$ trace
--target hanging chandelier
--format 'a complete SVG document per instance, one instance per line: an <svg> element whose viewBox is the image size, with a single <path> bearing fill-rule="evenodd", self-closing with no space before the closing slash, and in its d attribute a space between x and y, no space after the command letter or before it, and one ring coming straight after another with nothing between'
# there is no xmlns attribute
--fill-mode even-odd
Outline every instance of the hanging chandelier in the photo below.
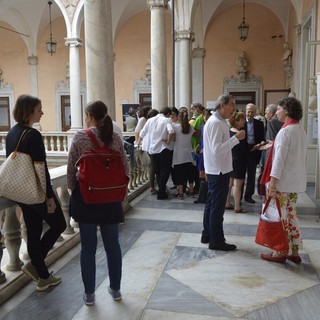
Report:
<svg viewBox="0 0 320 320"><path fill-rule="evenodd" d="M246 23L245 18L245 0L243 0L243 18L242 22L238 27L239 32L240 40L245 41L247 38L249 29L249 25Z"/></svg>
<svg viewBox="0 0 320 320"><path fill-rule="evenodd" d="M51 9L52 1L50 0L48 2L49 8L50 28L50 36L48 41L46 41L46 45L48 53L52 55L56 52L56 50L57 42L52 40L52 28L51 13Z"/></svg>

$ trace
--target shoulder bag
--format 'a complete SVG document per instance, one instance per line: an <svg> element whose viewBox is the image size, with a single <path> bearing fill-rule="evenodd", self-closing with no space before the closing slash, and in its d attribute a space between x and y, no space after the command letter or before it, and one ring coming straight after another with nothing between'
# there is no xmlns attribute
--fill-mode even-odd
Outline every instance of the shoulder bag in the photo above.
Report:
<svg viewBox="0 0 320 320"><path fill-rule="evenodd" d="M0 195L14 201L26 204L36 204L45 202L46 190L46 185L45 162L34 162L29 154L18 151L20 144L28 132L30 130L26 129L21 135L16 148L3 163L0 167Z"/></svg>
<svg viewBox="0 0 320 320"><path fill-rule="evenodd" d="M279 252L288 252L289 247L287 234L283 223L282 218L279 200L276 197L276 206L278 211L279 217L279 221L275 221L271 220L266 217L266 212L272 198L269 197L263 209L259 222L256 234L255 242L260 245L264 246Z"/></svg>

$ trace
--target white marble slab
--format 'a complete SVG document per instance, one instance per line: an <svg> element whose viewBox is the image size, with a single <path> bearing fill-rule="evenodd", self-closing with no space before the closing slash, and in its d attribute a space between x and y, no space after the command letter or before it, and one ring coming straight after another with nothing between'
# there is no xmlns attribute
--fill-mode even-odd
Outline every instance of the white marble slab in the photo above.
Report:
<svg viewBox="0 0 320 320"><path fill-rule="evenodd" d="M155 220L162 221L172 221L195 222L202 222L203 216L203 210L184 210L174 209L176 210L160 208L162 209L154 208L145 208L137 207L129 210L126 214L126 218L143 219Z"/></svg>
<svg viewBox="0 0 320 320"><path fill-rule="evenodd" d="M109 279L106 279L96 291L96 305L89 307L83 306L78 313L73 319L80 320L94 319L97 320L113 319L130 320L140 319L146 305L177 242L181 235L177 233L145 231L129 251L123 258L123 269L122 286L121 291L124 299L120 302L113 301L107 290L109 283Z"/></svg>
<svg viewBox="0 0 320 320"><path fill-rule="evenodd" d="M142 314L141 320L190 320L234 320L234 318L222 317L218 317L202 315L197 314L183 313L165 311L153 310L146 310L143 315Z"/></svg>
<svg viewBox="0 0 320 320"><path fill-rule="evenodd" d="M179 281L220 306L237 317L240 317L248 313L273 303L316 285L318 282L311 280L306 277L292 272L288 272L282 265L264 261L252 255L239 250L234 252L218 255L212 259L204 260L176 269L166 271L170 276Z"/></svg>

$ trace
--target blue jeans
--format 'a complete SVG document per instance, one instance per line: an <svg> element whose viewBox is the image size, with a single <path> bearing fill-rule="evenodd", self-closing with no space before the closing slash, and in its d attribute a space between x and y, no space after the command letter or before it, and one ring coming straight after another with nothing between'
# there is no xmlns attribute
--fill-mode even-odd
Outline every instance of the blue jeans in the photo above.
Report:
<svg viewBox="0 0 320 320"><path fill-rule="evenodd" d="M96 285L96 260L97 238L97 224L91 224L79 223L81 243L81 251L80 258L82 279L84 284L85 293L94 293ZM120 286L122 271L122 259L121 250L119 242L119 237L118 224L104 224L99 226L107 258L110 286L114 290L120 290Z"/></svg>
<svg viewBox="0 0 320 320"><path fill-rule="evenodd" d="M224 234L223 229L223 218L228 191L230 175L230 173L225 174L221 174L217 175L207 174L208 183L208 187L207 200L205 205L203 221L203 228L202 235L209 238L210 243L221 244L225 242Z"/></svg>

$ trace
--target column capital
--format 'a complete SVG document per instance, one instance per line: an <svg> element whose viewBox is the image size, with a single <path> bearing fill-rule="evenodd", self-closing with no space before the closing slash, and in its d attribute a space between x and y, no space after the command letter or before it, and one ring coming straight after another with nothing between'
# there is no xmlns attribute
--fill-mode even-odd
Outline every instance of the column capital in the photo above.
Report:
<svg viewBox="0 0 320 320"><path fill-rule="evenodd" d="M31 65L37 65L38 63L38 57L33 55L32 56L28 56L28 64Z"/></svg>
<svg viewBox="0 0 320 320"><path fill-rule="evenodd" d="M175 32L175 39L176 41L185 40L190 40L192 43L195 39L195 33L191 30L180 30Z"/></svg>
<svg viewBox="0 0 320 320"><path fill-rule="evenodd" d="M79 38L67 38L63 39L65 40L65 45L69 47L71 46L72 47L81 47L82 45L82 40Z"/></svg>
<svg viewBox="0 0 320 320"><path fill-rule="evenodd" d="M302 28L301 24L296 24L294 27L296 31L296 35L299 37L301 34L301 26Z"/></svg>
<svg viewBox="0 0 320 320"><path fill-rule="evenodd" d="M154 8L155 7L162 7L166 9L168 6L168 4L169 0L147 0L147 4L150 9Z"/></svg>
<svg viewBox="0 0 320 320"><path fill-rule="evenodd" d="M206 49L202 48L196 47L198 48L194 48L192 51L192 54L193 58L204 58L205 54L205 50Z"/></svg>

